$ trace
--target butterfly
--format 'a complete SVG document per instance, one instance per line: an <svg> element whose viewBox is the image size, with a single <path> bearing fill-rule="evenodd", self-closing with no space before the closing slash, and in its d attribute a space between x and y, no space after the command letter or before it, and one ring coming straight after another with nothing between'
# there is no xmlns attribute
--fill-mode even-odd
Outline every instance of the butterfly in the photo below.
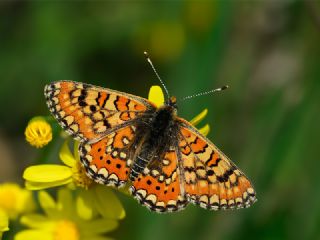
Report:
<svg viewBox="0 0 320 240"><path fill-rule="evenodd" d="M175 97L170 97L163 106L159 107L147 99L126 93L87 84L70 81L59 81L46 85L45 92L46 101L50 111L65 131L80 142L79 150L81 162L85 169L88 176L98 183L110 186L121 187L130 182L130 193L143 205L156 212L171 212L183 209L191 202L203 208L212 210L241 208L248 207L256 201L255 191L249 180L229 158L222 153L216 146L187 121L177 116L177 102Z"/></svg>

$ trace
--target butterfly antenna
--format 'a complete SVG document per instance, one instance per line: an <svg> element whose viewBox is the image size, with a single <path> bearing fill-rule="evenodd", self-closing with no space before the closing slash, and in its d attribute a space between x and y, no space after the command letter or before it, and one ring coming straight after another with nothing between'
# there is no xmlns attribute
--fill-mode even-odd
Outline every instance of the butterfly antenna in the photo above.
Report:
<svg viewBox="0 0 320 240"><path fill-rule="evenodd" d="M151 66L154 72L162 85L165 91L168 98L169 100L170 96L169 93L164 83L157 72L150 58L148 53L145 51L144 50L144 54L148 62Z"/></svg>
<svg viewBox="0 0 320 240"><path fill-rule="evenodd" d="M182 101L196 97L206 95L211 93L218 92L228 89L230 87L227 85L208 91L203 92L192 95L187 96L182 99Z"/></svg>

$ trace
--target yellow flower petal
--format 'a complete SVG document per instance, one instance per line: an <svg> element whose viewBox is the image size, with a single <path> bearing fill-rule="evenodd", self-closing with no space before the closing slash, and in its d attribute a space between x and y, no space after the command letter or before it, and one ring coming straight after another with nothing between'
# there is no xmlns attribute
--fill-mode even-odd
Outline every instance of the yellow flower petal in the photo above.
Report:
<svg viewBox="0 0 320 240"><path fill-rule="evenodd" d="M65 188L61 188L58 192L58 197L57 206L60 211L66 216L71 216L75 215L73 204L73 198L71 193L70 190L69 190Z"/></svg>
<svg viewBox="0 0 320 240"><path fill-rule="evenodd" d="M94 201L98 212L104 217L108 219L123 219L125 216L125 211L121 203L117 197L112 190L113 189L100 185L95 185L93 189L91 190L95 190L95 196Z"/></svg>
<svg viewBox="0 0 320 240"><path fill-rule="evenodd" d="M128 196L129 196L131 195L129 189L131 185L132 184L127 182L123 187L119 188L113 187L113 188L122 193Z"/></svg>
<svg viewBox="0 0 320 240"><path fill-rule="evenodd" d="M22 195L21 193L19 202L20 208L20 212L23 213L29 213L35 210L36 206L32 193L32 192L26 189L22 188Z"/></svg>
<svg viewBox="0 0 320 240"><path fill-rule="evenodd" d="M22 188L17 184L15 183L4 183L0 184L0 209L2 209L10 219L15 219L19 214L29 212L33 210L35 206L33 200L31 192Z"/></svg>
<svg viewBox="0 0 320 240"><path fill-rule="evenodd" d="M33 230L22 231L17 234L15 239L22 240L66 240L102 240L111 239L101 235L112 230L118 226L116 219L103 219L100 215L96 214L90 219L82 219L77 213L76 208L76 204L74 204L73 191L66 188L63 188L58 190L57 202L45 191L39 191L38 196L40 205L43 209L46 215L34 214L25 215L21 219L21 223ZM113 197L110 193L109 195L103 194L104 205L113 204L108 200ZM93 195L88 195L89 202L93 205ZM81 190L84 192L96 192L95 187L92 191ZM104 186L100 186L103 188L110 190ZM94 197L99 196L97 193ZM118 208L116 202L115 207Z"/></svg>
<svg viewBox="0 0 320 240"><path fill-rule="evenodd" d="M207 108L206 110L205 108L204 110L190 121L191 124L195 126L201 121L204 119L208 112Z"/></svg>
<svg viewBox="0 0 320 240"><path fill-rule="evenodd" d="M77 214L83 219L88 220L92 219L95 214L95 212L93 206L93 200L91 197L92 190L87 190L79 189L77 198L76 199L76 206Z"/></svg>
<svg viewBox="0 0 320 240"><path fill-rule="evenodd" d="M80 231L79 227L76 222L68 220L61 220L57 222L56 221L56 225L53 231L54 239L57 240L80 240Z"/></svg>
<svg viewBox="0 0 320 240"><path fill-rule="evenodd" d="M164 99L164 95L162 90L160 86L152 86L149 91L148 99L152 102L158 107L162 106L163 105L165 101Z"/></svg>
<svg viewBox="0 0 320 240"><path fill-rule="evenodd" d="M53 235L49 232L38 230L25 230L20 232L15 235L14 240L54 240Z"/></svg>
<svg viewBox="0 0 320 240"><path fill-rule="evenodd" d="M45 191L39 191L38 194L38 198L41 208L44 210L48 217L56 217L57 213L57 205L54 199Z"/></svg>
<svg viewBox="0 0 320 240"><path fill-rule="evenodd" d="M210 128L209 124L206 124L205 126L199 129L199 132L205 136L207 136L210 131Z"/></svg>
<svg viewBox="0 0 320 240"><path fill-rule="evenodd" d="M48 218L43 215L37 214L30 214L21 217L20 222L24 225L30 228L41 229L46 229L51 230L54 224L54 222L49 220Z"/></svg>
<svg viewBox="0 0 320 240"><path fill-rule="evenodd" d="M87 176L87 175L86 171L84 167L79 160L77 161L76 161L75 165L72 169L73 175L73 181L75 185L76 186L81 187L87 189L89 189L90 186L93 182L93 180Z"/></svg>
<svg viewBox="0 0 320 240"><path fill-rule="evenodd" d="M76 161L70 150L69 145L68 146L69 142L67 139L63 144L60 150L59 155L61 161L65 164L70 167L72 167L74 166Z"/></svg>
<svg viewBox="0 0 320 240"><path fill-rule="evenodd" d="M49 183L26 181L25 184L25 188L29 190L35 191L36 190L41 190L54 187L65 185L71 183L72 183L72 178L68 178L66 179L61 181L57 181Z"/></svg>
<svg viewBox="0 0 320 240"><path fill-rule="evenodd" d="M59 165L48 164L44 165L39 165L31 166L24 170L23 177L26 180L33 182L40 182L47 183L66 180L67 179L72 177L72 173L71 168L65 166Z"/></svg>
<svg viewBox="0 0 320 240"><path fill-rule="evenodd" d="M98 219L90 221L87 223L86 224L86 229L90 230L89 231L88 235L93 235L105 233L109 232L117 228L119 224L118 223L116 220L106 219L101 219ZM87 234L85 233L84 233L85 235Z"/></svg>
<svg viewBox="0 0 320 240"><path fill-rule="evenodd" d="M6 213L1 209L0 210L0 233L3 232L8 231L9 229L9 219Z"/></svg>

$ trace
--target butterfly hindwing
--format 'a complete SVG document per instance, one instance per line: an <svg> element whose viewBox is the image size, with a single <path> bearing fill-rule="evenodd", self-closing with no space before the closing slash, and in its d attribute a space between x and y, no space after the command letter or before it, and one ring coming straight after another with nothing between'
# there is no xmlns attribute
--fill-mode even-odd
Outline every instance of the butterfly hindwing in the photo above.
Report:
<svg viewBox="0 0 320 240"><path fill-rule="evenodd" d="M178 159L176 150L172 149L164 153L163 159L154 159L135 180L130 188L131 194L143 205L147 206L151 210L159 212L171 212L180 210L184 208L187 203L181 186L180 171L178 165Z"/></svg>
<svg viewBox="0 0 320 240"><path fill-rule="evenodd" d="M135 126L127 126L113 132L96 142L92 143L81 143L79 147L80 159L89 177L98 183L113 186L121 187L126 183L130 172L130 167L132 163L131 147L135 134Z"/></svg>
<svg viewBox="0 0 320 240"><path fill-rule="evenodd" d="M180 131L181 135L179 144L183 171L185 180L184 187L188 200L204 208L216 210L221 209L228 209L248 207L256 201L255 192L250 182L247 178L216 146L203 136L190 124L184 120L181 119L181 126Z"/></svg>
<svg viewBox="0 0 320 240"><path fill-rule="evenodd" d="M153 109L154 107L148 100L132 95L104 88L94 86L87 84L68 81L59 81L46 85L45 90L45 94L48 106L51 112L65 131L72 135L76 139L82 141L82 142L100 138L108 133L114 128L116 128L133 120L149 109Z"/></svg>

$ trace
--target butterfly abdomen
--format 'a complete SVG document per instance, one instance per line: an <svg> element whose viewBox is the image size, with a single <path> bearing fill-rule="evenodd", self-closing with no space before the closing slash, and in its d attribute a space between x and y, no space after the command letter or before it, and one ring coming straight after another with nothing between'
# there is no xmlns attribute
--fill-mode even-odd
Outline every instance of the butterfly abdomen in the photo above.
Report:
<svg viewBox="0 0 320 240"><path fill-rule="evenodd" d="M169 146L173 139L171 139L171 133L175 127L173 108L169 106L166 106L156 111L153 117L149 121L148 125L140 126L140 129L143 129L144 135L143 143L141 143L141 147L139 151L136 155L137 156L135 160L131 169L130 178L133 181L145 168L155 157L165 152L166 145Z"/></svg>

